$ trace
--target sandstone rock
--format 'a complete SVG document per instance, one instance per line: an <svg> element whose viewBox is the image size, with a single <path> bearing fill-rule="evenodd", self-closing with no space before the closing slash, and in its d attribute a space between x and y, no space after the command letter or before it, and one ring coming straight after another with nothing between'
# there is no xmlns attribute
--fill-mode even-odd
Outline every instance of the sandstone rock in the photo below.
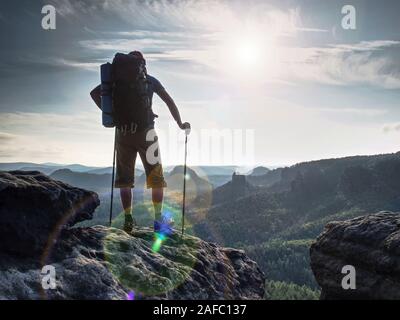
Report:
<svg viewBox="0 0 400 320"><path fill-rule="evenodd" d="M400 213L381 212L346 221L329 223L310 249L311 261L311 266L317 281L322 289L321 299L400 299ZM351 265L355 267L356 273L356 290L344 290L341 284L344 276L341 272L344 265Z"/></svg>
<svg viewBox="0 0 400 320"><path fill-rule="evenodd" d="M97 194L53 180L39 172L31 172L15 171L13 172L0 172L0 250L22 255L35 255L43 250L52 234L59 232L63 227L73 225L78 222L91 218L95 208L100 204Z"/></svg>
<svg viewBox="0 0 400 320"><path fill-rule="evenodd" d="M174 235L167 239L156 238L152 230L147 228L138 228L130 235L116 228L101 226L86 228L71 227L74 223L90 217L98 203L97 197L94 193L63 184L38 173L10 172L12 173L0 173L0 230L7 233L8 238L1 234L1 241L5 241L9 245L15 243L14 247L10 248L2 243L0 247L0 299L127 299L128 295L137 299L262 299L264 295L264 276L255 262L249 259L243 251L220 247L191 236ZM43 291L41 270L44 265L54 266L56 273L56 289ZM60 218L64 227L58 228Z"/></svg>

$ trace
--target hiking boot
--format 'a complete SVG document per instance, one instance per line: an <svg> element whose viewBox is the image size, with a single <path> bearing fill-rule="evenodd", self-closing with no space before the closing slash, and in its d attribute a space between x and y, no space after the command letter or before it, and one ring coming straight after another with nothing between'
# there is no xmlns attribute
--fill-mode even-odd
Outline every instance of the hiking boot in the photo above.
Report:
<svg viewBox="0 0 400 320"><path fill-rule="evenodd" d="M163 216L159 222L159 220L155 220L154 223L154 232L163 234L167 236L171 235L173 233L173 229L172 228L174 224L174 220L172 218L168 218L164 216Z"/></svg>
<svg viewBox="0 0 400 320"><path fill-rule="evenodd" d="M124 223L123 230L128 233L132 232L133 227L136 225L136 221L135 220L131 214L127 214L126 216L125 214L125 219Z"/></svg>

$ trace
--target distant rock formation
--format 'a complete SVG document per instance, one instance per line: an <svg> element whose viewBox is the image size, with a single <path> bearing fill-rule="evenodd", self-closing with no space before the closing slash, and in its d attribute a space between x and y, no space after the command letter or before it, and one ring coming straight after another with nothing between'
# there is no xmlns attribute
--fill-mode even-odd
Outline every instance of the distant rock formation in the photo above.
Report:
<svg viewBox="0 0 400 320"><path fill-rule="evenodd" d="M247 176L238 174L236 172L232 174L231 194L231 200L233 200L246 196L246 177Z"/></svg>
<svg viewBox="0 0 400 320"><path fill-rule="evenodd" d="M73 187L50 178L38 172L0 172L0 299L147 299L151 298L164 299L262 299L264 295L264 276L255 262L249 259L243 251L219 247L194 237L175 235L168 239L155 239L152 230L145 228L136 229L131 235L115 228L100 226L85 228L71 227L76 223L85 219L91 219L95 209L100 203L95 193ZM56 288L47 290L42 289L41 269L45 265L54 266L56 273Z"/></svg>
<svg viewBox="0 0 400 320"><path fill-rule="evenodd" d="M311 266L317 281L322 289L321 299L400 299L400 213L382 212L345 221L329 223L310 249L311 261ZM342 279L347 275L342 273L342 268L347 265L354 266L356 273L356 290L342 288Z"/></svg>
<svg viewBox="0 0 400 320"><path fill-rule="evenodd" d="M254 186L246 180L248 177L234 173L231 181L213 190L212 195L212 205L216 205L224 203L231 203L234 201L247 195L256 193L260 188Z"/></svg>
<svg viewBox="0 0 400 320"><path fill-rule="evenodd" d="M251 176L261 176L266 174L271 171L270 169L262 166L258 166L251 170L252 171L248 174Z"/></svg>
<svg viewBox="0 0 400 320"><path fill-rule="evenodd" d="M198 193L211 192L212 186L207 180L199 176L195 171L188 167L187 166L186 177L186 188L190 193L190 191ZM176 166L173 170L165 175L166 181L168 185L168 190L174 190L182 192L183 186L183 180L184 166Z"/></svg>

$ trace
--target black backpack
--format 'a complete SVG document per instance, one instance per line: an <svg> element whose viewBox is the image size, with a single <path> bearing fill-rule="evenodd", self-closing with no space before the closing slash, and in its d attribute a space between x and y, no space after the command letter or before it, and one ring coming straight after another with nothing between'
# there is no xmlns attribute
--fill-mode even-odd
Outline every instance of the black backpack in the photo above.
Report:
<svg viewBox="0 0 400 320"><path fill-rule="evenodd" d="M117 53L113 60L112 67L113 89L112 93L113 101L113 116L116 127L123 131L135 132L147 129L152 123L154 119L154 115L151 108L151 101L148 95L148 84L146 76L145 60L135 55L127 54Z"/></svg>

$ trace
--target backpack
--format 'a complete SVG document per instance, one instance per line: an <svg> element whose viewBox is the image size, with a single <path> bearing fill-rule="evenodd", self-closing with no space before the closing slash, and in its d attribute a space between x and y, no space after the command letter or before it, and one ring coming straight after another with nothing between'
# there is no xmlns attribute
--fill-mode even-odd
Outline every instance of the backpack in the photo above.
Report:
<svg viewBox="0 0 400 320"><path fill-rule="evenodd" d="M151 109L151 101L148 95L148 84L146 76L145 60L135 55L127 54L117 53L113 59L112 68L112 79L113 83L112 92L112 98L113 118L115 126L124 132L129 131L133 133L147 129L154 119L154 115Z"/></svg>

